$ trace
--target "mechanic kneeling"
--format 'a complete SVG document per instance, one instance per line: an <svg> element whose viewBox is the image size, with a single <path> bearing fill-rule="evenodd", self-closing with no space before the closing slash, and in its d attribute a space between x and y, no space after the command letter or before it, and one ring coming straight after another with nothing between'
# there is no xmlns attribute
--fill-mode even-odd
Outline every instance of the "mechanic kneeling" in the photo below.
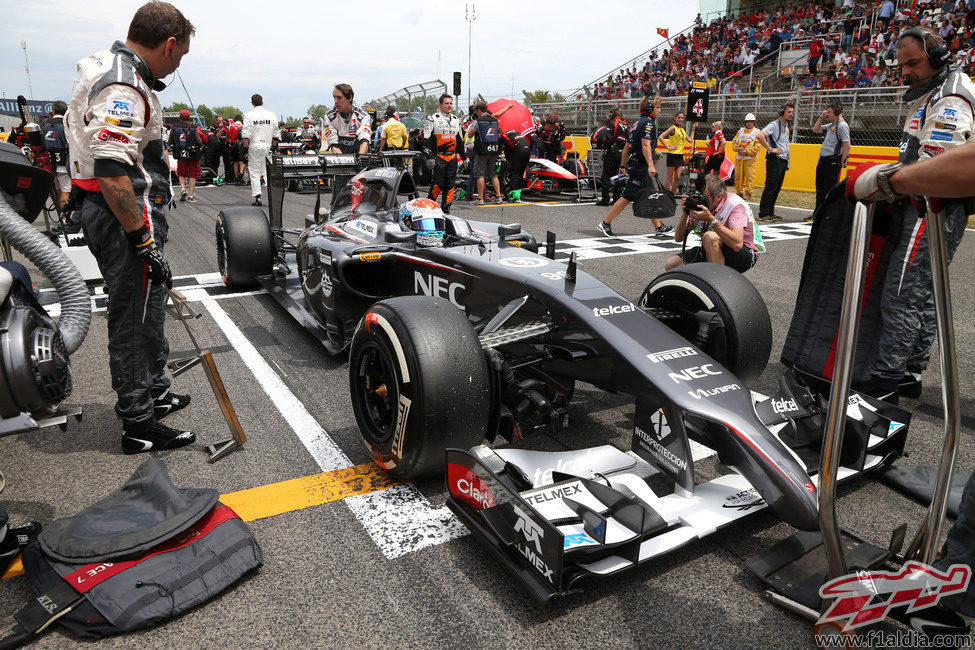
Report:
<svg viewBox="0 0 975 650"><path fill-rule="evenodd" d="M708 174L705 178L703 198L707 201L706 205L697 206L693 194L685 198L683 204L683 219L679 219L674 236L676 242L683 242L689 228L701 232L701 245L683 250L681 254L670 257L665 264L667 271L685 264L705 261L729 266L739 272L745 272L757 263L758 251L754 242L754 226L751 209L745 200L734 194L728 194L724 182L715 174Z"/></svg>

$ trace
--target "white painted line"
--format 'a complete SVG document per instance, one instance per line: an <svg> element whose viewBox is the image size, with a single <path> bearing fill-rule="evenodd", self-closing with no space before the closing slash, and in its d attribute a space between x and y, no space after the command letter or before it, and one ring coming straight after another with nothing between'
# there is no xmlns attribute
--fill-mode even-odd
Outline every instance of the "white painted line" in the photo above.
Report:
<svg viewBox="0 0 975 650"><path fill-rule="evenodd" d="M345 503L360 521L386 558L393 559L429 546L440 544L469 534L467 528L455 518L446 506L434 508L413 484L404 484L380 491L346 498Z"/></svg>
<svg viewBox="0 0 975 650"><path fill-rule="evenodd" d="M261 386L279 412L311 454L321 469L325 472L348 467L352 465L350 460L286 385L223 309L213 299L206 299L202 303Z"/></svg>
<svg viewBox="0 0 975 650"><path fill-rule="evenodd" d="M344 500L385 556L390 559L411 553L431 545L443 543L468 534L467 530L446 507L434 508L413 484L404 484L374 493L348 498ZM351 461L314 418L232 320L212 297L201 302L260 384L268 396L324 472L351 466Z"/></svg>

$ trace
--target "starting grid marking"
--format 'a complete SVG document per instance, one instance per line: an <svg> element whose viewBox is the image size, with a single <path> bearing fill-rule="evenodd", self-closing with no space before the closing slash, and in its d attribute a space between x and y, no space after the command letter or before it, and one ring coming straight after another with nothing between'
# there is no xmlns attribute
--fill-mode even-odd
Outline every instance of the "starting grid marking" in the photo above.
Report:
<svg viewBox="0 0 975 650"><path fill-rule="evenodd" d="M577 260L585 260L627 255L668 252L679 252L684 244L674 241L669 233L666 239L653 234L587 238L557 241L556 246L556 261L567 262L573 252L577 254ZM803 239L809 236L812 224L808 222L788 222L775 224L761 224L759 227L765 243L795 239ZM697 245L690 241L688 245Z"/></svg>

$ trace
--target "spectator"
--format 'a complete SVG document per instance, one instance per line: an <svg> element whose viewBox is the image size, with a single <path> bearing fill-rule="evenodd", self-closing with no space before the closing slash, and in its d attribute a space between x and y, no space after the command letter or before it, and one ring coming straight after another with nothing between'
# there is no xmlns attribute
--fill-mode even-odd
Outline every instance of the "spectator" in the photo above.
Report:
<svg viewBox="0 0 975 650"><path fill-rule="evenodd" d="M790 124L795 114L795 103L791 100L781 110L778 118L766 126L763 130L768 140L769 148L766 157L766 179L759 210L759 220L771 222L782 220L773 213L785 174L789 167L789 150L791 134Z"/></svg>
<svg viewBox="0 0 975 650"><path fill-rule="evenodd" d="M825 131L826 135L820 150L819 159L816 171L816 201L815 206L817 210L824 203L826 195L838 182L841 171L848 163L851 145L851 141L849 125L843 118L841 104L834 103L822 113L813 126L813 132L819 134Z"/></svg>
<svg viewBox="0 0 975 650"><path fill-rule="evenodd" d="M885 0L881 6L878 15L878 22L881 26L881 29L886 30L888 27L894 14L895 6L894 2L891 0Z"/></svg>
<svg viewBox="0 0 975 650"><path fill-rule="evenodd" d="M194 192L197 178L201 175L200 159L203 151L203 143L199 133L190 120L192 115L188 109L182 109L179 114L179 123L172 128L167 145L177 161L177 175L181 190L180 201L195 202Z"/></svg>

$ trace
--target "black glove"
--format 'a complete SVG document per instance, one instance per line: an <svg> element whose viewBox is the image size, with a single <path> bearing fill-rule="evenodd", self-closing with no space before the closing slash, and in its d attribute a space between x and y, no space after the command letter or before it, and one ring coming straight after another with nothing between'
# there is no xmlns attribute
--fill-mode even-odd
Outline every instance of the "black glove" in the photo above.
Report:
<svg viewBox="0 0 975 650"><path fill-rule="evenodd" d="M171 288L172 273L163 252L155 244L148 228L144 225L139 229L132 232L127 232L126 236L134 246L136 253L148 268L148 275L151 282L165 284L167 288Z"/></svg>

